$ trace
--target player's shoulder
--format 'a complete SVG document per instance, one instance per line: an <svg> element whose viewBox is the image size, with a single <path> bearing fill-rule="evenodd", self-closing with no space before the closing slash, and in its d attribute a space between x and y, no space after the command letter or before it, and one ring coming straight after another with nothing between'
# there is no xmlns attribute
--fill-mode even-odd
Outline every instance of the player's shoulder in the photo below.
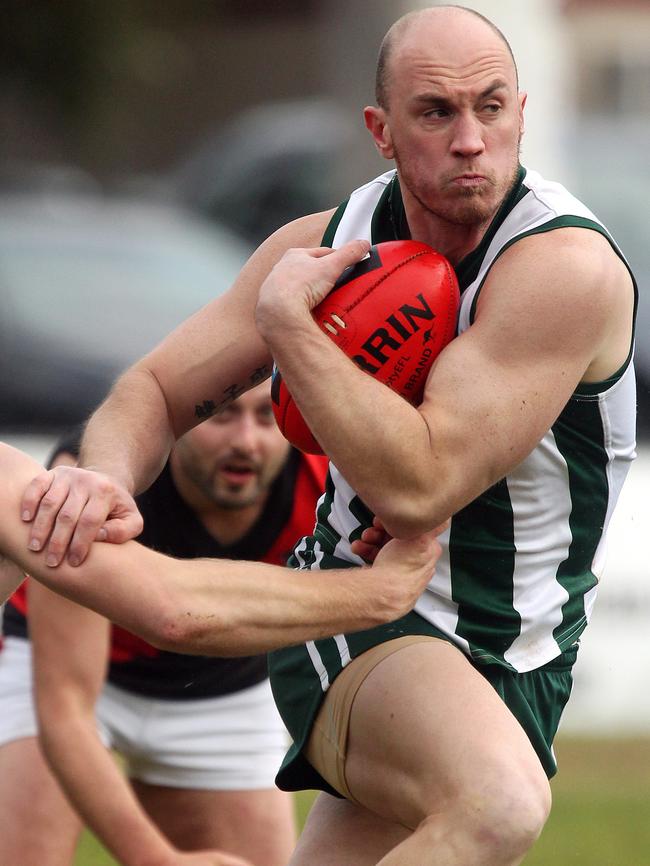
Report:
<svg viewBox="0 0 650 866"><path fill-rule="evenodd" d="M521 239L510 247L495 264L489 282L507 282L525 293L527 286L531 293L542 287L547 297L558 291L565 299L587 297L593 301L597 298L615 300L623 289L633 287L628 268L607 237L599 231L576 226L567 226L550 231L537 233Z"/></svg>
<svg viewBox="0 0 650 866"><path fill-rule="evenodd" d="M286 224L278 229L265 240L256 250L246 264L241 273L236 285L240 286L249 284L257 287L275 265L288 250L296 248L311 248L320 247L323 234L335 210L328 211L307 215Z"/></svg>
<svg viewBox="0 0 650 866"><path fill-rule="evenodd" d="M480 321L493 346L499 345L510 351L516 346L522 347L522 351L540 356L553 352L560 354L566 350L587 363L588 381L601 381L608 378L623 365L629 354L632 336L635 289L630 272L607 238L599 232L586 228L567 227L526 237L512 245L495 263L486 280L476 306L475 323Z"/></svg>
<svg viewBox="0 0 650 866"><path fill-rule="evenodd" d="M282 252L292 248L309 248L321 246L321 239L336 209L331 209L326 211L311 214L301 217L286 224L280 228L267 239L262 246L281 248Z"/></svg>

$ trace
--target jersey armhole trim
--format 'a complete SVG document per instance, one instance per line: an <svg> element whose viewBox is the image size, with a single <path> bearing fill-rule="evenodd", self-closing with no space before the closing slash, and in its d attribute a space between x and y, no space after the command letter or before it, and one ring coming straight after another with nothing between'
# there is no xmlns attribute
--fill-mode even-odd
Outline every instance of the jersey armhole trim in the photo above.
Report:
<svg viewBox="0 0 650 866"><path fill-rule="evenodd" d="M323 235L321 245L327 247L332 247L333 245L335 235L344 213L349 202L349 197L339 205L330 220Z"/></svg>
<svg viewBox="0 0 650 866"><path fill-rule="evenodd" d="M470 309L469 319L470 325L474 322L477 303L482 288L493 266L503 253L518 241L527 237L548 232L556 229L574 227L596 231L604 237L610 244L613 250L625 265L632 281L634 293L633 329L629 352L621 367L611 376L604 380L597 382L580 384L576 389L573 396L596 396L606 390L620 380L632 361L634 347L634 330L636 322L638 303L638 287L634 276L626 260L609 234L603 226L596 221L584 217L569 215L563 215L550 220L544 224L516 236L506 243L491 263L473 297Z"/></svg>

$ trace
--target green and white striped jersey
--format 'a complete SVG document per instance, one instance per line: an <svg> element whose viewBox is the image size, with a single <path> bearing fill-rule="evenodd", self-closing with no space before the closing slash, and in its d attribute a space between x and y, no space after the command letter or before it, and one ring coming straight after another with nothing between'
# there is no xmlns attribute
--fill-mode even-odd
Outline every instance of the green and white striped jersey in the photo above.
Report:
<svg viewBox="0 0 650 866"><path fill-rule="evenodd" d="M602 568L607 526L635 451L636 396L631 346L629 358L616 375L604 382L579 386L557 420L535 449L515 470L455 515L441 542L444 550L429 585L414 610L447 635L478 663L499 663L522 673L542 666L576 642L590 617ZM529 235L571 225L602 232L622 259L619 249L596 217L561 185L545 181L538 173L521 168L515 185L480 244L456 269L462 291L458 333L471 327L477 297L493 263L510 245ZM315 533L298 544L294 555L302 567L315 568L361 562L350 550L350 544L371 521L372 515L332 464L325 494L319 503ZM355 191L335 214L324 237L324 244L336 247L356 237L376 243L408 236L396 171L390 171Z"/></svg>

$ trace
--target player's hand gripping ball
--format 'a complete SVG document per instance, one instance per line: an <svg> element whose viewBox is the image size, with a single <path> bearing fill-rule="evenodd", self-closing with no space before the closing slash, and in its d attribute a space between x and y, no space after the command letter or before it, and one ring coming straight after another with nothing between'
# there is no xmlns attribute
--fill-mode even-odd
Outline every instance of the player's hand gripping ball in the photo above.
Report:
<svg viewBox="0 0 650 866"><path fill-rule="evenodd" d="M359 367L415 405L421 402L426 379L434 359L455 335L459 302L459 289L455 274L447 259L427 244L409 240L382 243L372 247L369 256L345 270L331 291L311 312L321 328ZM278 369L274 366L272 388L273 411L280 430L293 445L307 453L323 453L293 400Z"/></svg>

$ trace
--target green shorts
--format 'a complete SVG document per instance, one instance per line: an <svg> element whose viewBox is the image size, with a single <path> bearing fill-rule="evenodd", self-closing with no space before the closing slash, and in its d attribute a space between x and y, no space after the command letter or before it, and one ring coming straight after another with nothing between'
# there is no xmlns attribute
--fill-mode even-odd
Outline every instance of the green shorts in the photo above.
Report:
<svg viewBox="0 0 650 866"><path fill-rule="evenodd" d="M452 642L449 637L414 611L395 622L337 638L325 639L273 652L269 656L269 666L272 688L277 706L293 741L276 778L276 784L283 790L319 789L340 797L303 756L302 751L310 736L313 723L328 687L349 660L355 658L373 646L406 635L426 635ZM572 668L577 656L578 643L541 668L521 674L495 662L486 664L470 659L470 663L487 679L522 726L538 756L548 777L552 777L557 769L552 743L572 688Z"/></svg>

